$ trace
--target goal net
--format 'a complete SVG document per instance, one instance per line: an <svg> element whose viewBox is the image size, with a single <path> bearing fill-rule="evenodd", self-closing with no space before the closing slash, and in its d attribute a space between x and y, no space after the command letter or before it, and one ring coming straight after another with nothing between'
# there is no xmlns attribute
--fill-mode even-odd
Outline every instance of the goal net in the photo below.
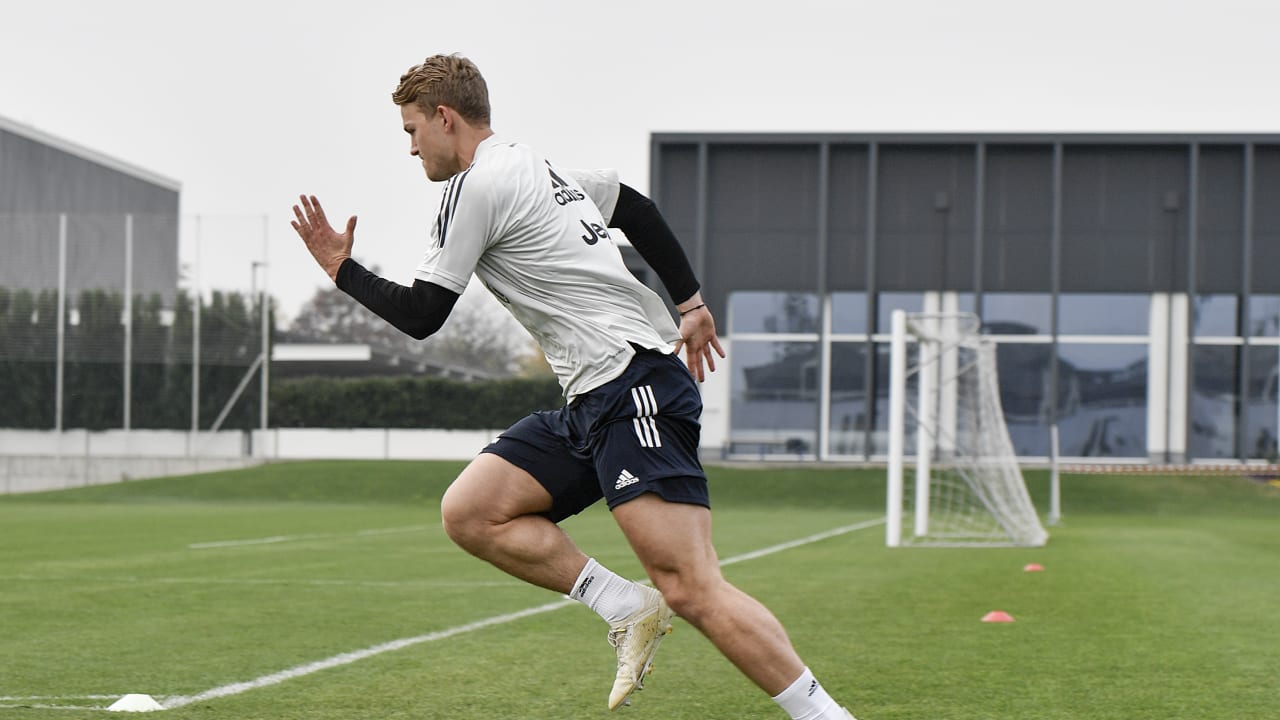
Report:
<svg viewBox="0 0 1280 720"><path fill-rule="evenodd" d="M1031 502L1010 439L1000 403L994 342L981 336L979 318L969 313L930 314L895 311L892 318L890 385L887 545L984 546L1043 546L1048 537ZM913 472L907 473L908 454L914 459ZM907 478L913 481L909 492L905 485Z"/></svg>

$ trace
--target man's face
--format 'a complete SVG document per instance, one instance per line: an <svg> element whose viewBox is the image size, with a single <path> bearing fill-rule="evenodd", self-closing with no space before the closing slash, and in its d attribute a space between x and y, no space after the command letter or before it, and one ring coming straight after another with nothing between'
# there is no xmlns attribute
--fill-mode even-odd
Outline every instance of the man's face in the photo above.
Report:
<svg viewBox="0 0 1280 720"><path fill-rule="evenodd" d="M453 135L445 130L445 114L438 109L429 116L415 103L400 106L404 131L409 134L411 143L410 154L419 158L430 181L443 181L455 175L459 170L452 144Z"/></svg>

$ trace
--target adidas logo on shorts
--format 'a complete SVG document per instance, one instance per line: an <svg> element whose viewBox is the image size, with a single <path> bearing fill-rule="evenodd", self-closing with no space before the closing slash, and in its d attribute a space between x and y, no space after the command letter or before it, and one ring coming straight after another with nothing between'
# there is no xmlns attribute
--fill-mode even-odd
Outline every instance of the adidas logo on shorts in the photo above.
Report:
<svg viewBox="0 0 1280 720"><path fill-rule="evenodd" d="M628 470L623 469L619 476L615 485L615 490L619 490L623 488L639 482L639 478L633 475Z"/></svg>

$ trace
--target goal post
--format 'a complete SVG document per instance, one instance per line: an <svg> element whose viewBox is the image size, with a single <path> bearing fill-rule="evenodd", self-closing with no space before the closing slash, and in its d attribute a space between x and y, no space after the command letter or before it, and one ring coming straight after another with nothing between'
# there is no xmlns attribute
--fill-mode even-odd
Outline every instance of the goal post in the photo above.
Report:
<svg viewBox="0 0 1280 720"><path fill-rule="evenodd" d="M886 544L891 547L906 545L965 546L1042 546L1048 538L1027 491L1006 426L1000 401L994 342L981 336L979 319L970 313L909 313L899 310L892 314L890 366ZM909 474L907 464L909 457L914 461ZM909 475L912 487L905 486Z"/></svg>

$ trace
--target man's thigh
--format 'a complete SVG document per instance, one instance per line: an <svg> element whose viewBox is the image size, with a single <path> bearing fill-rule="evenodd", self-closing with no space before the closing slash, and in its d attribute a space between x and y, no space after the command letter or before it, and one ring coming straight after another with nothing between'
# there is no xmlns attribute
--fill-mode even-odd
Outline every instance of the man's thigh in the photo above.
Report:
<svg viewBox="0 0 1280 720"><path fill-rule="evenodd" d="M584 510L602 497L599 482L589 456L573 447L567 440L562 414L558 412L537 412L526 417L501 434L498 439L485 448L474 463L488 456L499 459L535 482L543 491L547 500L544 506L530 512L544 515L555 523ZM504 492L500 484L486 489L499 493Z"/></svg>
<svg viewBox="0 0 1280 720"><path fill-rule="evenodd" d="M442 500L442 509L452 518L478 519L494 523L501 523L523 515L547 513L552 507L554 501L548 491L528 472L498 455L489 453L482 453L469 463L448 488Z"/></svg>
<svg viewBox="0 0 1280 720"><path fill-rule="evenodd" d="M710 509L701 505L668 501L650 492L613 508L614 518L649 575L661 589L666 578L678 577L684 582L706 582L720 577L717 555L712 544Z"/></svg>

